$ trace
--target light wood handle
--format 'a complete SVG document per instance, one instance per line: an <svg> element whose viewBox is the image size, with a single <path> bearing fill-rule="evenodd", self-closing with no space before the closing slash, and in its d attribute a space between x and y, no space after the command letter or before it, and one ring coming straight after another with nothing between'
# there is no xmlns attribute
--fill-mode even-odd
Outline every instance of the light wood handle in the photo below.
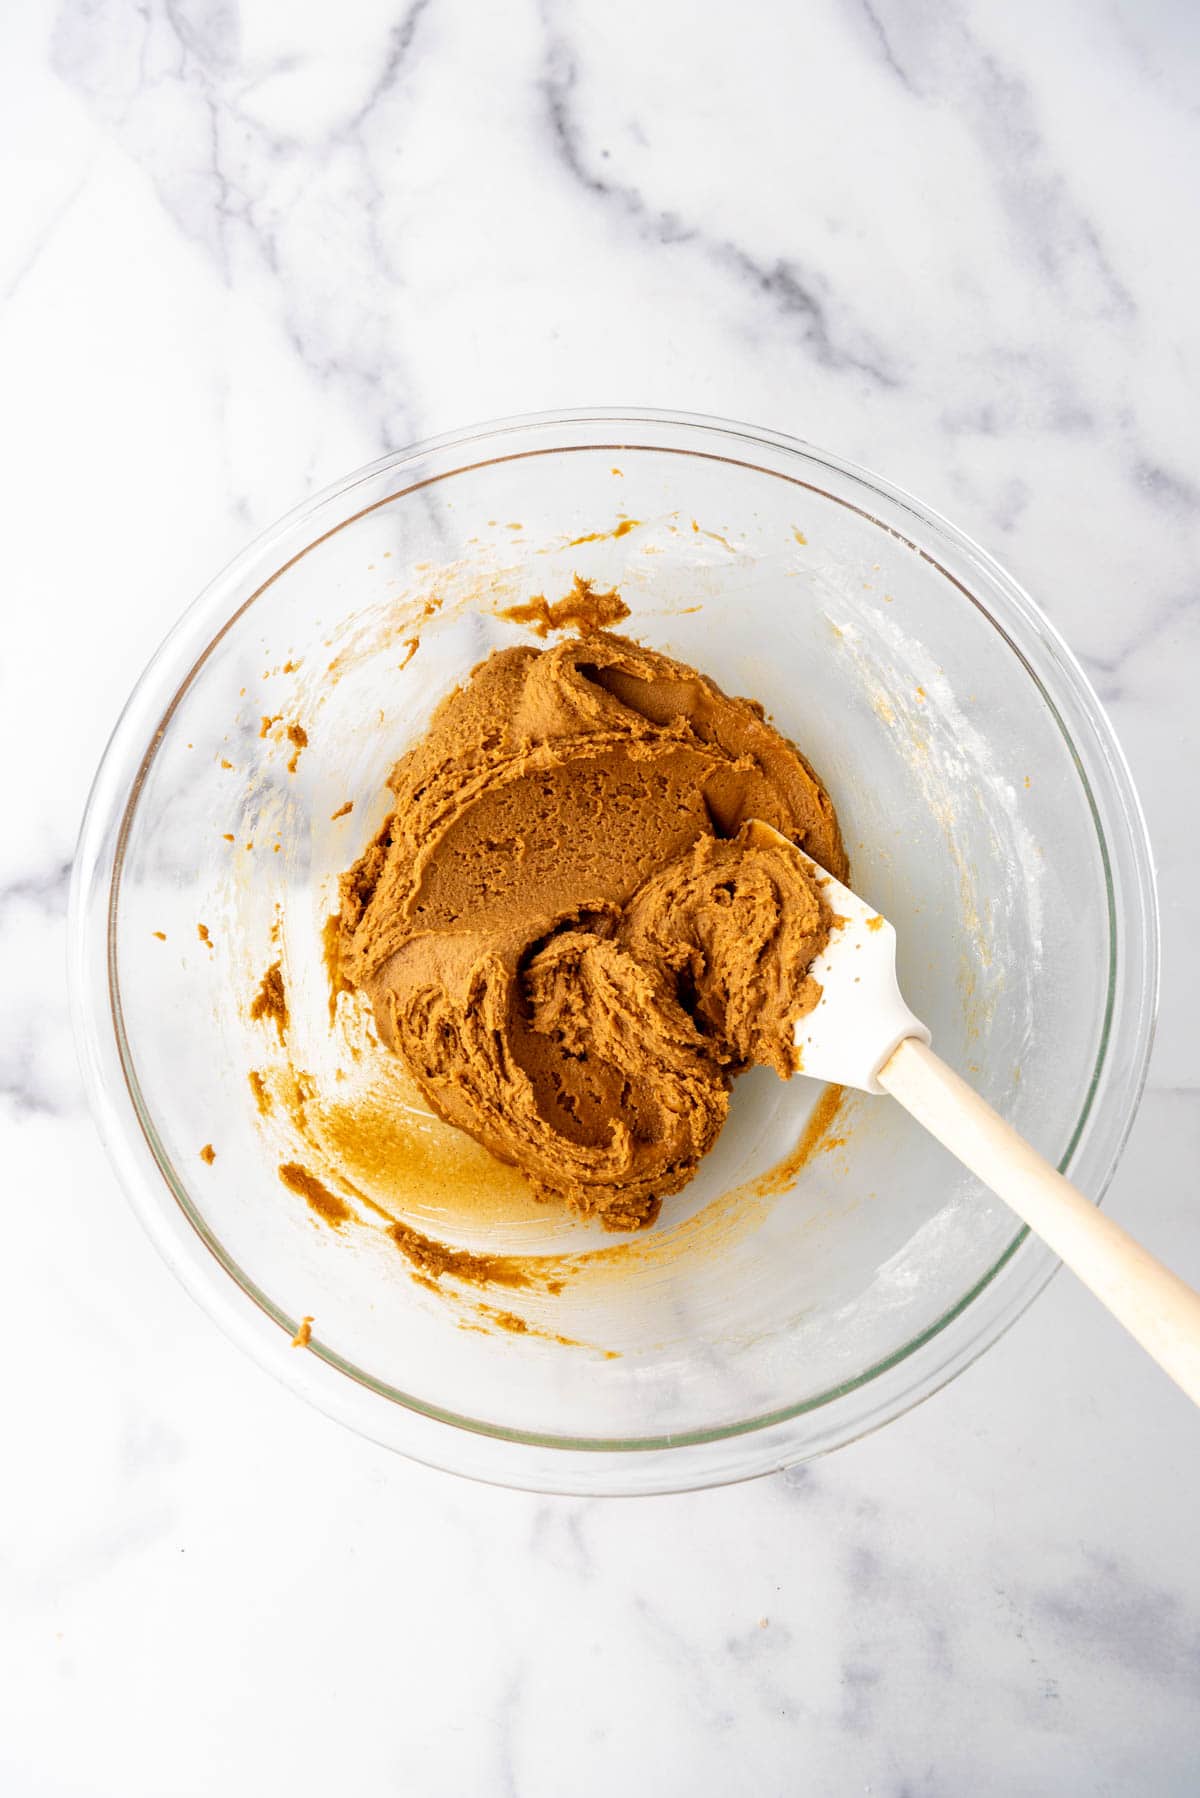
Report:
<svg viewBox="0 0 1200 1798"><path fill-rule="evenodd" d="M1196 1404L1200 1404L1200 1296L1083 1196L924 1043L911 1038L901 1043L878 1074L879 1083L986 1185L1000 1196L1083 1282Z"/></svg>

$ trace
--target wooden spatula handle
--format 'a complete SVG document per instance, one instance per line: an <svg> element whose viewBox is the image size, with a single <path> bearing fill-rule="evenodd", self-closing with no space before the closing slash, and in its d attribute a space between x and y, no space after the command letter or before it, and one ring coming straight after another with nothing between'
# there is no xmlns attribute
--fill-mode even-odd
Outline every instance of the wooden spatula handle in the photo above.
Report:
<svg viewBox="0 0 1200 1798"><path fill-rule="evenodd" d="M925 1044L912 1038L901 1043L878 1074L879 1082L935 1137L1013 1209L1098 1298L1195 1403L1200 1404L1200 1295L1152 1256L1121 1227L1097 1209Z"/></svg>

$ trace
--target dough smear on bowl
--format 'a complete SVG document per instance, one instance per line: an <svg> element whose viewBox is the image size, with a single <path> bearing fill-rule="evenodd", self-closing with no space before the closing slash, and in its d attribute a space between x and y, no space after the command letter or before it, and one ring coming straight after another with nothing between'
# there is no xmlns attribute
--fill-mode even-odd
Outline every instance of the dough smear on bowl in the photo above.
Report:
<svg viewBox="0 0 1200 1798"><path fill-rule="evenodd" d="M733 1076L752 1063L768 1064L786 1079L796 1068L790 1024L820 998L808 967L827 942L832 914L799 857L757 841L748 821L762 818L841 879L848 871L834 807L812 768L751 700L728 697L705 675L618 635L597 629L552 647L498 650L440 705L428 730L388 777L395 806L373 842L343 878L336 942L340 979L368 995L382 1037L404 1060L438 1114L526 1173L537 1192L624 1231L653 1222L663 1197L684 1186L724 1125Z"/></svg>

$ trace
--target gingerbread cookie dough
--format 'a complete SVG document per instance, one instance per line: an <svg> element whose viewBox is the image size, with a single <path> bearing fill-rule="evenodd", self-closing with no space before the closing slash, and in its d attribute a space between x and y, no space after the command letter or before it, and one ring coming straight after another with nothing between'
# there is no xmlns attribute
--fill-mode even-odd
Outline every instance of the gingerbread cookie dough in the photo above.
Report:
<svg viewBox="0 0 1200 1798"><path fill-rule="evenodd" d="M733 1076L757 1062L787 1078L795 1067L791 1023L820 997L807 969L827 942L831 913L800 857L756 836L751 820L765 820L841 879L848 869L832 802L803 756L767 722L755 701L728 697L705 675L617 635L597 630L543 651L521 646L496 652L441 704L424 738L399 761L388 780L395 806L373 843L342 879L340 917L334 936L340 978L369 996L383 1040L402 1057L437 1112L525 1171L537 1191L621 1231L651 1223L664 1196L684 1186L724 1125Z"/></svg>

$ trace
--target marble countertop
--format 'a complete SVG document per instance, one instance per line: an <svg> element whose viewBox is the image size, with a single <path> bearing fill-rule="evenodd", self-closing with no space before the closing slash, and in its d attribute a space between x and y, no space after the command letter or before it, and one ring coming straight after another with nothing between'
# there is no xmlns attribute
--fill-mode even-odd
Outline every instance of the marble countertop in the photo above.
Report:
<svg viewBox="0 0 1200 1798"><path fill-rule="evenodd" d="M306 1408L241 1357L178 1289L133 1222L91 1128L73 1058L62 969L65 898L77 820L118 705L168 626L216 567L298 498L394 445L480 418L569 404L638 403L739 416L822 442L915 490L990 547L1035 593L1080 655L1120 731L1146 804L1162 883L1166 983L1150 1086L1110 1206L1191 1280L1200 1280L1197 846L1185 817L1200 755L1200 459L1196 431L1200 14L1178 1L924 6L903 0L666 4L355 0L27 0L0 18L0 317L6 645L0 669L6 826L0 842L0 1105L6 1217L0 1300L7 1354L0 1489L0 1791L8 1798L200 1798L209 1794L758 1794L1195 1793L1200 1775L1200 1420L1067 1276L958 1383L873 1439L771 1480L688 1497L587 1503L487 1490L401 1462Z"/></svg>

